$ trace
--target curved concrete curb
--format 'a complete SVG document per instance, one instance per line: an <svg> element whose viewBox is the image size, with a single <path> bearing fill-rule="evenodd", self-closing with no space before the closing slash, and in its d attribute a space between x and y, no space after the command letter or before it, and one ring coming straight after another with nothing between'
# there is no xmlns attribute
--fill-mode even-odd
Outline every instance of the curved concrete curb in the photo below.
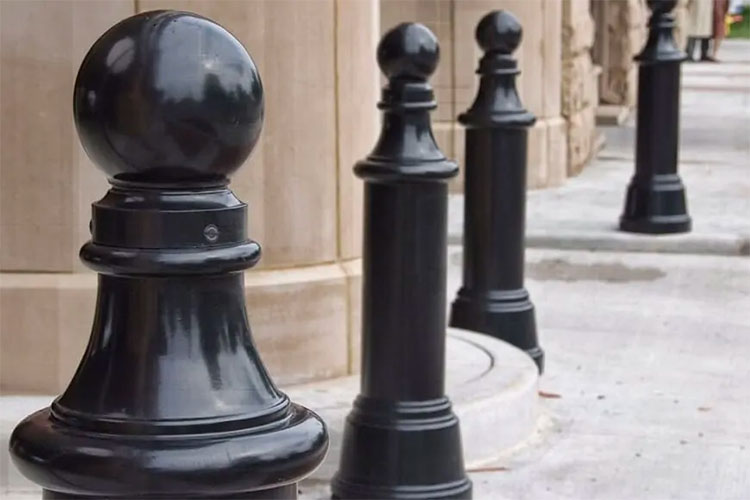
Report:
<svg viewBox="0 0 750 500"><path fill-rule="evenodd" d="M457 329L449 329L447 344L447 393L452 399L454 411L460 417L464 457L468 469L491 461L529 436L535 428L538 411L537 369L533 362L525 353L506 343L488 336ZM324 462L311 478L318 481L331 479L338 466L343 425L359 386L359 376L349 377L284 388L291 399L316 411L327 423L331 439L331 446Z"/></svg>
<svg viewBox="0 0 750 500"><path fill-rule="evenodd" d="M736 232L708 230L710 221L701 221L701 225L689 233L662 235L648 235L622 232L617 229L617 209L612 209L613 216L611 221L592 220L584 221L546 219L533 212L529 216L526 231L525 243L527 248L566 250L604 251L714 255L737 256L750 256L750 234L745 227L737 227ZM451 195L449 202L450 206L448 245L462 245L463 195ZM570 202L566 202L566 197L582 196L579 192L565 193L558 189L556 193L534 192L538 200L530 199L538 205L560 203L560 210L571 212L578 209L570 208Z"/></svg>
<svg viewBox="0 0 750 500"><path fill-rule="evenodd" d="M741 256L750 256L750 237L737 234L713 233L691 233L672 235L645 235L622 233L614 227L609 231L600 231L530 230L526 237L526 247L571 250L638 252Z"/></svg>
<svg viewBox="0 0 750 500"><path fill-rule="evenodd" d="M468 469L494 460L506 450L515 446L529 437L536 428L539 411L538 404L538 369L526 353L507 343L489 336L458 329L449 329L449 350L452 341L461 342L483 351L493 364L480 376L452 386L451 379L452 366L450 352L448 356L448 393L452 399L455 411L460 418L465 462Z"/></svg>

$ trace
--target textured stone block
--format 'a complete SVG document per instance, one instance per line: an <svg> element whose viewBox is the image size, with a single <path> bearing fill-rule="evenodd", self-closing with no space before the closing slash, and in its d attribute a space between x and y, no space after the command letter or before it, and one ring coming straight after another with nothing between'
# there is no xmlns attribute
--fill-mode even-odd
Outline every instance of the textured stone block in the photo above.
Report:
<svg viewBox="0 0 750 500"><path fill-rule="evenodd" d="M133 0L115 0L107 2L39 1L0 1L0 165L0 269L7 271L63 272L78 269L77 248L87 237L91 201L102 195L106 182L82 153L71 117L72 94L75 74L85 53L98 36L114 23L134 13Z"/></svg>
<svg viewBox="0 0 750 500"><path fill-rule="evenodd" d="M568 176L577 175L583 168L590 158L595 145L596 131L595 125L596 119L596 107L588 107L567 118L567 125L568 147Z"/></svg>
<svg viewBox="0 0 750 500"><path fill-rule="evenodd" d="M345 270L338 264L324 264L319 266L281 270L252 270L245 274L246 299L253 336L265 365L279 384L294 383L340 376L350 373L350 341L358 337L359 325L357 295L361 271L356 264ZM78 274L43 274L9 273L0 274L0 363L0 389L5 392L26 392L57 394L65 389L80 361L90 334L96 298L96 274L89 272Z"/></svg>
<svg viewBox="0 0 750 500"><path fill-rule="evenodd" d="M320 266L272 271L250 271L245 274L247 304L253 336L263 361L277 384L290 384L345 375L349 370L349 303L347 277L339 264L325 264Z"/></svg>
<svg viewBox="0 0 750 500"><path fill-rule="evenodd" d="M563 0L562 13L563 13L562 28L562 42L563 58L570 58L587 51L591 48L594 42L594 34L595 26L589 10L589 0Z"/></svg>
<svg viewBox="0 0 750 500"><path fill-rule="evenodd" d="M379 12L380 6L378 0L361 0L354 2L347 0L336 0L337 29L336 71L338 99L337 109L338 187L337 194L339 198L339 258L355 258L361 256L362 226L363 182L353 174L353 165L368 154L376 140L380 124L377 112L372 105L365 104L378 102L380 91L379 71L373 60L380 34Z"/></svg>
<svg viewBox="0 0 750 500"><path fill-rule="evenodd" d="M361 308L362 286L362 263L361 259L357 259L343 262L342 267L346 276L347 281L348 305L349 311L348 322L349 356L349 373L359 373L361 369Z"/></svg>
<svg viewBox="0 0 750 500"><path fill-rule="evenodd" d="M529 129L527 167L527 184L529 189L537 189L558 186L564 183L567 176L567 124L564 118L551 118L544 120L538 120L534 126Z"/></svg>
<svg viewBox="0 0 750 500"><path fill-rule="evenodd" d="M592 7L597 27L593 55L594 62L602 67L603 72L598 85L602 103L624 105L633 108L636 93L634 72L636 68L633 58L642 48L647 34L645 27L648 10L642 0L609 0L593 2Z"/></svg>
<svg viewBox="0 0 750 500"><path fill-rule="evenodd" d="M588 107L594 106L598 103L597 74L594 70L590 56L586 53L579 55L572 59L563 60L562 112L563 116L570 116Z"/></svg>
<svg viewBox="0 0 750 500"><path fill-rule="evenodd" d="M335 261L338 255L337 173L336 126L335 15L334 0L288 0L282 1L142 0L137 3L140 11L166 8L192 11L214 20L236 35L255 60L263 80L265 95L265 121L261 138L247 165L232 178L232 188L239 198L249 202L250 234L263 245L264 255L257 268L274 268Z"/></svg>
<svg viewBox="0 0 750 500"><path fill-rule="evenodd" d="M64 390L71 378L82 356L90 334L96 298L96 277L93 273L81 274L47 274L5 273L0 275L0 329L0 387L5 392L23 392L56 394Z"/></svg>

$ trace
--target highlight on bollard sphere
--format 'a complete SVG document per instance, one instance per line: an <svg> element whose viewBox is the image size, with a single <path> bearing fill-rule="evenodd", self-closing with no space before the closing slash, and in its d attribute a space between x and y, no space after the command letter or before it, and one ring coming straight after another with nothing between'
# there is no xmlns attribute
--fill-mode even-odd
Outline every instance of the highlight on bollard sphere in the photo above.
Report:
<svg viewBox="0 0 750 500"><path fill-rule="evenodd" d="M256 65L242 44L224 28L201 16L187 12L153 11L136 15L113 26L95 42L82 62L74 88L74 116L80 139L88 155L111 178L163 181L220 178L230 175L247 159L260 137L264 112L263 89Z"/></svg>

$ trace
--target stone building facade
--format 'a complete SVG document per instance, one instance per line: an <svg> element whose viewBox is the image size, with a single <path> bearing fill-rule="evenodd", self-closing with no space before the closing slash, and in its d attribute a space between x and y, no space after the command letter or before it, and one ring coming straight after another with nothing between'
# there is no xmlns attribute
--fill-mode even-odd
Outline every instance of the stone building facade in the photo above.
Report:
<svg viewBox="0 0 750 500"><path fill-rule="evenodd" d="M264 251L260 264L246 275L246 293L251 326L265 363L278 382L287 383L345 375L354 369L351 348L359 330L360 255L362 188L352 173L352 164L370 150L380 125L378 112L379 84L374 52L379 36L379 6L376 0L216 1L212 0L0 1L0 61L2 77L0 100L0 391L59 393L69 381L87 344L96 300L96 275L77 261L78 248L87 240L91 203L105 195L108 186L103 174L92 165L79 144L72 118L73 82L82 58L95 39L116 22L139 11L168 8L193 11L218 21L242 41L257 63L265 89L265 122L258 148L230 184L237 196L249 204L249 235L260 243Z"/></svg>
<svg viewBox="0 0 750 500"><path fill-rule="evenodd" d="M524 28L523 41L517 55L519 59L521 72L519 83L525 105L537 116L537 122L529 132L529 185L533 188L561 185L567 176L567 124L562 114L561 88L562 68L562 14L563 2L544 0L381 0L381 32L400 22L413 21L422 22L435 32L441 44L441 62L437 73L433 78L439 108L433 114L435 134L439 144L446 154L462 162L464 141L462 128L456 121L456 117L470 106L476 92L477 80L475 72L478 60L482 54L475 41L474 30L479 20L489 11L500 8L510 10L518 17ZM452 188L456 193L462 189L462 172L453 182Z"/></svg>
<svg viewBox="0 0 750 500"><path fill-rule="evenodd" d="M518 17L525 29L518 55L522 71L519 86L524 104L539 118L529 135L529 188L542 188L560 185L570 176L579 173L604 142L596 130L597 118L606 122L609 114L616 113L620 123L635 104L636 67L632 60L644 41L647 8L643 0L381 0L381 32L399 22L418 20L432 29L441 41L441 66L435 79L439 107L435 114L435 134L442 148L460 161L463 155L463 130L454 118L469 106L476 89L477 79L474 72L480 53L473 36L476 23L487 11L506 8ZM455 192L462 190L462 178L460 174L452 186Z"/></svg>
<svg viewBox="0 0 750 500"><path fill-rule="evenodd" d="M633 55L639 51L645 41L646 33L645 22L647 11L644 0L609 0L591 2L595 26L595 41L592 53L594 63L602 68L599 84L600 117L612 117L614 122L619 122L636 103L637 77L637 67L633 62Z"/></svg>
<svg viewBox="0 0 750 500"><path fill-rule="evenodd" d="M525 29L519 55L521 71L519 86L524 103L539 119L529 135L529 184L532 189L557 186L582 169L600 144L594 124L603 104L633 108L636 70L631 59L643 43L645 0L236 0L110 0L102 3L71 0L2 0L0 8L0 390L55 393L63 389L77 365L90 333L97 278L76 260L78 249L87 239L91 202L103 196L108 184L84 154L73 128L71 102L73 79L87 48L112 24L139 11L168 8L193 11L208 16L228 28L245 44L259 66L266 93L266 121L258 149L232 182L233 190L250 205L250 235L264 247L260 266L246 274L246 292L251 324L263 358L277 382L288 383L340 376L358 370L362 189L352 172L352 164L371 150L379 128L378 98L381 82L374 54L380 34L399 21L421 21L433 29L441 41L441 63L433 80L440 108L434 113L435 135L447 155L463 161L463 131L454 118L469 106L477 88L475 70L480 51L474 40L475 23L490 9L508 9L517 15ZM460 178L452 189L461 190Z"/></svg>
<svg viewBox="0 0 750 500"><path fill-rule="evenodd" d="M590 11L590 0L562 0L562 53L561 112L567 124L567 167L566 172L568 176L578 174L601 144L601 136L597 133L595 125L596 113L599 101L598 90L598 79L602 68L593 64L591 52L594 41L595 26Z"/></svg>

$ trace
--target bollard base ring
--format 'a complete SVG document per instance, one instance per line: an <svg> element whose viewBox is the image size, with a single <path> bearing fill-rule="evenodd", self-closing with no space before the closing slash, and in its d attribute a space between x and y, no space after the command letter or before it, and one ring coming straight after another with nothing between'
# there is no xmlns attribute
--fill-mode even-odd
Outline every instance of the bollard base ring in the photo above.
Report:
<svg viewBox="0 0 750 500"><path fill-rule="evenodd" d="M115 434L82 429L57 421L47 408L30 415L15 428L10 440L11 457L18 469L28 478L42 486L46 498L263 498L296 498L296 483L315 469L324 458L328 445L324 423L316 414L292 402L284 419L266 425L222 432L187 432L177 435L157 435Z"/></svg>
<svg viewBox="0 0 750 500"><path fill-rule="evenodd" d="M692 222L690 216L686 215L668 216L652 216L641 219L633 219L621 218L619 227L621 231L646 234L673 234L690 232L692 228Z"/></svg>
<svg viewBox="0 0 750 500"><path fill-rule="evenodd" d="M471 499L472 484L464 469L459 422L447 397L423 401L393 401L360 395L355 401L353 410L347 417L344 427L340 467L331 484L333 498L350 499Z"/></svg>
<svg viewBox="0 0 750 500"><path fill-rule="evenodd" d="M269 489L250 491L227 495L211 495L212 499L220 500L231 499L256 500L293 500L297 498L298 487L298 483L293 483L283 486ZM77 494L67 494L51 490L43 490L42 500L95 499L101 499L101 496L84 496ZM151 499L164 499L164 496L134 496L130 493L118 498L123 500L130 499L144 500ZM116 499L119 497L113 496L107 498ZM187 496L183 498L191 498Z"/></svg>
<svg viewBox="0 0 750 500"><path fill-rule="evenodd" d="M510 290L495 290L480 294L462 287L452 305L449 326L487 334L511 344L527 353L536 364L541 375L544 368L544 352L538 341L534 308L526 289Z"/></svg>

